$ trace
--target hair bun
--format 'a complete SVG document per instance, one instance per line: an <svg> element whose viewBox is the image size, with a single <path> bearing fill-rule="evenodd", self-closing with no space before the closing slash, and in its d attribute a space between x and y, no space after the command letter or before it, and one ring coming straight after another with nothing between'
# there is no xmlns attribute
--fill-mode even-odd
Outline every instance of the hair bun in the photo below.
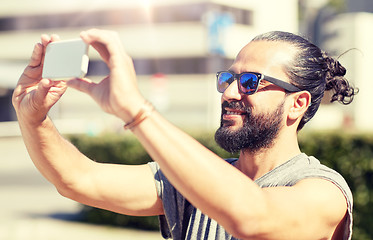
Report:
<svg viewBox="0 0 373 240"><path fill-rule="evenodd" d="M337 101L343 104L348 104L352 102L353 98L357 91L353 86L352 88L346 78L344 78L346 71L345 67L342 66L339 61L333 58L328 56L324 51L323 55L326 66L326 74L325 78L326 84L326 90L332 90L333 92L331 102Z"/></svg>
<svg viewBox="0 0 373 240"><path fill-rule="evenodd" d="M322 53L323 57L326 64L327 71L327 75L326 79L327 81L331 78L333 78L337 76L341 76L342 77L346 74L346 70L345 67L343 67L339 61L329 56L324 52Z"/></svg>

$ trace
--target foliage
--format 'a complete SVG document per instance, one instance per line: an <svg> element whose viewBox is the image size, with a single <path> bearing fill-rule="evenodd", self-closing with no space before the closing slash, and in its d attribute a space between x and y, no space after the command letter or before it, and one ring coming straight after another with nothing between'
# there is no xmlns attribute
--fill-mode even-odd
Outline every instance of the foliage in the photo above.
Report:
<svg viewBox="0 0 373 240"><path fill-rule="evenodd" d="M350 187L354 197L354 232L353 239L364 240L373 239L373 230L371 226L373 226L373 135L355 134L345 134L334 132L332 133L329 132L325 133L315 133L303 135L300 139L301 150L308 154L316 157L324 164L334 169L343 175Z"/></svg>
<svg viewBox="0 0 373 240"><path fill-rule="evenodd" d="M329 0L328 4L326 5L328 5L334 9L338 12L344 12L346 9L346 0Z"/></svg>
<svg viewBox="0 0 373 240"><path fill-rule="evenodd" d="M94 161L105 163L126 164L128 165L143 164L151 161L151 159L142 146L134 137L125 137L118 135L104 135L99 137L79 136L71 136L70 140L81 152ZM155 216L144 217L128 216L88 206L83 206L81 211L82 221L98 224L105 224L117 226L123 226L148 230L159 230L158 222L158 218Z"/></svg>
<svg viewBox="0 0 373 240"><path fill-rule="evenodd" d="M124 215L106 210L96 208L84 205L81 211L81 216L80 220L86 222L96 224L111 225L116 226L133 228L145 230L159 230L158 217L154 216L130 216Z"/></svg>
<svg viewBox="0 0 373 240"><path fill-rule="evenodd" d="M300 144L302 151L309 155L315 156L324 164L336 170L344 176L350 187L354 196L354 234L353 239L358 240L362 240L373 239L373 202L373 136L361 134L343 134L335 132L300 133ZM107 135L98 137L88 137L76 136L71 138L71 141L85 154L92 159L101 162L108 162L126 164L138 164L152 161L141 145L135 138L127 136L119 136ZM158 224L157 217L131 217L113 213L88 207L84 207L83 211L86 220L90 222L101 223L149 229L158 229ZM195 136L197 140L212 151L224 158L237 157L237 155L232 155L219 148L213 139L213 134L199 134Z"/></svg>

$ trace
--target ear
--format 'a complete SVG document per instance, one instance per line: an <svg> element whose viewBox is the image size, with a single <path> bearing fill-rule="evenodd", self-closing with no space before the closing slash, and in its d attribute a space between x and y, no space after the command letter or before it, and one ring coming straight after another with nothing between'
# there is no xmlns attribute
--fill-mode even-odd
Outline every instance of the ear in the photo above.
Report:
<svg viewBox="0 0 373 240"><path fill-rule="evenodd" d="M301 118L307 110L311 102L311 94L307 91L300 91L302 92L297 92L293 94L289 95L291 96L291 104L292 104L289 110L288 117L289 120L296 121L296 120Z"/></svg>

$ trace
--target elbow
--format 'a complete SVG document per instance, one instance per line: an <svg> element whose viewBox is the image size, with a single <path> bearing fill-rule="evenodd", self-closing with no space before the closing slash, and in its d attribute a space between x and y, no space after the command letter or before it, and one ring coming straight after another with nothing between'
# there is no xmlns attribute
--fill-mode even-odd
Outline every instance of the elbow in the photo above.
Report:
<svg viewBox="0 0 373 240"><path fill-rule="evenodd" d="M58 193L62 196L70 199L76 201L80 201L82 196L86 194L88 194L89 190L92 190L91 185L92 179L91 179L89 174L84 174L80 172L76 174L62 174L55 178L54 185Z"/></svg>
<svg viewBox="0 0 373 240"><path fill-rule="evenodd" d="M79 189L82 189L78 187L77 184L72 183L72 182L61 181L57 184L55 184L56 189L59 194L64 197L76 201L80 200L79 199Z"/></svg>
<svg viewBox="0 0 373 240"><path fill-rule="evenodd" d="M254 225L253 227L253 223L245 222L241 222L239 223L235 223L231 226L229 231L232 235L233 236L238 239L260 239L262 238L258 238L258 230Z"/></svg>
<svg viewBox="0 0 373 240"><path fill-rule="evenodd" d="M231 233L235 238L240 239L246 240L253 239L269 239L265 236L268 236L266 232L265 231L264 232L262 227L260 227L258 223L254 223L252 220L251 222L247 222L238 224L231 228Z"/></svg>
<svg viewBox="0 0 373 240"><path fill-rule="evenodd" d="M273 229L269 226L272 224L268 221L269 214L267 214L263 211L261 212L257 211L247 212L246 214L242 212L236 215L236 217L232 217L230 223L227 227L227 231L231 233L235 238L242 239L266 239L268 229Z"/></svg>
<svg viewBox="0 0 373 240"><path fill-rule="evenodd" d="M87 196L84 196L85 193L80 191L77 189L73 187L69 186L60 186L56 187L57 192L63 197L67 198L76 202L84 204L88 204L86 202Z"/></svg>
<svg viewBox="0 0 373 240"><path fill-rule="evenodd" d="M74 199L74 197L76 194L73 187L72 187L67 184L58 184L58 185L56 184L55 186L58 193L62 196L67 198L75 200Z"/></svg>
<svg viewBox="0 0 373 240"><path fill-rule="evenodd" d="M83 204L88 204L88 202L87 201L95 196L97 197L97 192L95 188L91 183L91 179L88 179L82 176L82 177L78 178L74 178L64 179L58 182L58 184L55 184L56 189L59 194L64 197Z"/></svg>

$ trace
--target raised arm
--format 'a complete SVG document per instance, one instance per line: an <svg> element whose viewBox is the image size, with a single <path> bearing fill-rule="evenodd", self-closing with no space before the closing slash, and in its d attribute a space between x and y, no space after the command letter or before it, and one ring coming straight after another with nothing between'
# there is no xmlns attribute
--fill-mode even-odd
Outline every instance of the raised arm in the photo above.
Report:
<svg viewBox="0 0 373 240"><path fill-rule="evenodd" d="M246 239L329 239L346 213L346 202L340 190L329 181L315 179L303 180L293 187L260 189L250 178L211 152L195 140L172 125L155 111L140 124L131 129L154 160L158 163L168 179L193 205L215 220L236 237ZM98 83L94 83L88 80L80 80L68 81L69 85L92 96L104 110L117 116L127 123L132 122L135 117L142 107L145 100L138 91L132 61L122 48L118 37L115 33L95 29L82 33L82 38L97 49L111 70L111 76ZM315 197L316 192L323 197Z"/></svg>
<svg viewBox="0 0 373 240"><path fill-rule="evenodd" d="M62 81L56 82L41 78L44 50L49 42L58 40L56 36L49 37L44 35L41 43L36 44L30 61L19 81L13 95L13 104L16 111L23 138L29 154L35 165L48 181L54 184L59 192L65 196L82 203L126 214L139 215L154 215L163 213L162 205L157 196L152 174L147 166L131 166L104 164L93 162L82 154L71 144L60 135L47 114L49 110L60 98L67 88L66 83Z"/></svg>

